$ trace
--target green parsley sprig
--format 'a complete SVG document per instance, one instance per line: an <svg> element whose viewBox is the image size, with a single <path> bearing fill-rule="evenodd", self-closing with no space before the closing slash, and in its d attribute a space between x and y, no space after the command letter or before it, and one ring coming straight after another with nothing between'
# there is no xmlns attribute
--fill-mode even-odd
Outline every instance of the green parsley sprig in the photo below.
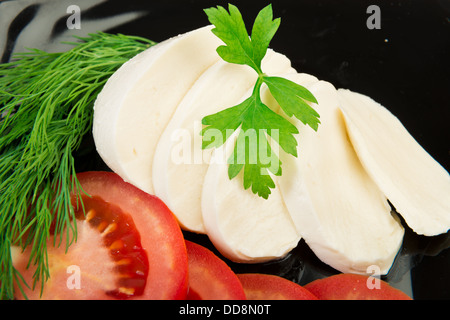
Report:
<svg viewBox="0 0 450 320"><path fill-rule="evenodd" d="M228 175L230 179L234 178L243 170L243 184L245 189L251 188L252 192L267 200L275 184L270 174L281 176L281 161L269 142L268 136L274 141L287 153L297 157L297 141L294 135L300 131L288 120L272 110L261 101L260 91L263 84L267 85L272 95L289 118L293 116L316 131L320 123L318 114L307 102L317 103L316 99L305 87L283 78L266 75L261 68L261 63L272 39L280 25L280 18L273 19L272 5L268 5L260 11L255 20L249 37L240 10L230 3L228 7L229 12L221 6L213 7L205 10L209 20L215 27L211 31L226 44L217 48L217 52L224 61L236 64L247 65L256 71L258 76L251 96L240 104L202 118L203 129L201 135L205 138L208 134L208 130L213 129L223 133L224 139L216 139L209 143L204 139L202 145L203 149L221 146L230 136L230 132L240 129L233 152L228 159Z"/></svg>
<svg viewBox="0 0 450 320"><path fill-rule="evenodd" d="M0 64L0 268L0 299L14 299L14 281L19 285L35 286L41 280L41 291L48 276L47 242L54 231L55 245L61 245L63 232L67 237L66 248L76 239L76 225L70 203L70 192L82 192L76 178L74 155L86 134L91 131L94 101L109 77L124 63L140 52L156 43L140 37L96 33L72 43L73 49L66 52L50 53L34 49L26 53L16 54L11 62ZM24 283L18 271L14 269L11 254L11 246L31 247L29 265L36 268L33 284Z"/></svg>

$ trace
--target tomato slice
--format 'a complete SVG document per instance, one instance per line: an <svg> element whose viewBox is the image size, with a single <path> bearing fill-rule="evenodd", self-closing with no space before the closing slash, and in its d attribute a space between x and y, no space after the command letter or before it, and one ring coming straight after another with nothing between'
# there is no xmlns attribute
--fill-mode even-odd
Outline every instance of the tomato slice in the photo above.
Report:
<svg viewBox="0 0 450 320"><path fill-rule="evenodd" d="M211 251L205 247L190 241L186 240L186 246L188 255L189 267L189 289L187 297L188 300L245 300L245 294L242 286L236 275L226 263Z"/></svg>
<svg viewBox="0 0 450 320"><path fill-rule="evenodd" d="M27 299L113 299L184 299L187 293L188 277L188 259L183 234L173 214L162 201L125 182L115 172L81 172L77 176L84 191L92 197L83 196L84 211L74 203L77 221L77 241L71 245L66 254L64 237L61 246L53 246L52 240L47 243L50 279L46 283L41 297L38 284L34 291L25 289ZM28 284L32 283L32 275L34 271L26 267L29 257L29 248L22 254L16 255L14 264L24 277ZM17 297L21 298L20 291L16 290Z"/></svg>
<svg viewBox="0 0 450 320"><path fill-rule="evenodd" d="M398 289L391 286L386 282L380 279L363 275L342 273L324 278L315 280L305 285L305 288L309 290L321 300L413 300L407 294ZM378 281L379 286L374 281Z"/></svg>
<svg viewBox="0 0 450 320"><path fill-rule="evenodd" d="M269 274L251 273L245 273L243 274L237 274L237 275L243 286L247 300L318 300L316 296L315 296L305 288L294 282L279 276Z"/></svg>

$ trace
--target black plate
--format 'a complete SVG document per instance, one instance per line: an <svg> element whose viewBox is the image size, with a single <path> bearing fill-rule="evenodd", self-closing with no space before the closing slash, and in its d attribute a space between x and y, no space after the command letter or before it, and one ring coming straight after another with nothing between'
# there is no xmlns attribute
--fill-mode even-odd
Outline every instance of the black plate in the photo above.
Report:
<svg viewBox="0 0 450 320"><path fill-rule="evenodd" d="M369 95L392 111L425 149L449 171L450 165L450 145L448 123L450 119L449 73L450 25L450 0L395 1L327 0L272 1L275 17L282 17L281 26L271 44L272 48L288 56L296 70L312 74L341 88L346 88ZM31 1L7 1L0 4L0 56L3 62L8 60L13 52L24 51L26 46L52 51L65 50L60 41L71 40L73 35L84 35L97 31L143 36L158 42L208 24L204 9L217 4L226 5L224 1L199 0L157 1L118 0L104 1L78 1L81 12L80 29L68 29L66 22L72 12L66 9L76 1L68 0L35 0ZM450 299L450 233L434 237L418 236L406 227L404 244L390 272L383 279L417 299ZM282 260L269 263L251 265L228 262L236 272L263 272L277 274L302 284L337 272L319 261L302 240L298 247ZM79 154L79 170L108 169L96 155L91 137L88 137ZM260 9L270 1L233 1L238 6L249 26ZM380 29L369 29L367 23L373 12L366 9L375 3L380 10ZM214 249L206 236L186 232L184 236Z"/></svg>

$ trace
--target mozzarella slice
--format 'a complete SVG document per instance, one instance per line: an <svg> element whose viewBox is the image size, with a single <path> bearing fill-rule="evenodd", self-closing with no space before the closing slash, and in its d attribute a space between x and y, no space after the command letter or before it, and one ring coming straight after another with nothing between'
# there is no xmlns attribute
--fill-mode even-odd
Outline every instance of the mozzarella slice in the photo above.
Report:
<svg viewBox="0 0 450 320"><path fill-rule="evenodd" d="M127 181L149 193L153 193L152 174L153 157L159 137L168 123L179 103L193 84L202 73L219 59L216 49L222 42L211 32L212 26L207 26L202 28L174 37L144 51L121 66L109 79L95 102L93 122L93 135L98 153L109 167Z"/></svg>
<svg viewBox="0 0 450 320"><path fill-rule="evenodd" d="M226 257L232 261L243 263L256 263L281 258L298 245L301 238L293 223L284 203L278 188L274 189L268 199L266 200L252 193L250 189L244 190L242 182L242 172L231 181L228 177L228 167L225 161L214 160L208 168L203 185L202 202L203 221L209 238L216 248ZM216 149L214 153L220 154L219 158L223 160L222 154L229 155L233 148L235 140L230 138L224 146L227 150Z"/></svg>
<svg viewBox="0 0 450 320"><path fill-rule="evenodd" d="M339 93L340 108L342 109L349 136L358 155L366 170L406 222L416 233L428 236L432 236L447 232L450 227L450 177L448 172L419 145L402 124L391 112L367 96L340 88Z"/></svg>
<svg viewBox="0 0 450 320"><path fill-rule="evenodd" d="M328 82L320 81L307 87L319 101L314 107L320 115L321 124L317 132L297 121L299 131L299 154L298 158L281 156L284 166L284 173L279 179L280 188L284 200L299 233L319 259L341 272L368 273L367 268L373 265L384 275L388 272L402 243L404 230L398 220L391 215L391 210L386 198L363 168L347 136L345 125L338 106L337 90ZM295 77L290 80L296 81Z"/></svg>
<svg viewBox="0 0 450 320"><path fill-rule="evenodd" d="M153 162L153 182L155 194L162 199L175 215L183 229L199 233L205 233L201 209L201 197L203 182L211 157L212 149L202 150L202 139L200 133L202 128L201 121L203 117L220 111L240 103L242 97L247 98L252 92L248 93L258 79L255 71L247 66L231 64L221 60L205 71L196 82L183 99L162 135L157 146ZM286 57L269 49L262 62L262 69L269 74L290 72L296 72L291 67L290 60Z"/></svg>

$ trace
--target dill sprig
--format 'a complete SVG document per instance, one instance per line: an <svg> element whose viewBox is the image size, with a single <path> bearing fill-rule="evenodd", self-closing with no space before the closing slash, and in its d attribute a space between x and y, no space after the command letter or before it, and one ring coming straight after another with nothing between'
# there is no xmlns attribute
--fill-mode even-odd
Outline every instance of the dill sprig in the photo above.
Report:
<svg viewBox="0 0 450 320"><path fill-rule="evenodd" d="M73 154L79 147L83 138L92 128L93 105L96 97L109 77L126 61L156 43L145 38L122 35L115 35L99 32L70 43L75 47L66 52L50 53L35 49L14 55L11 62L0 64L0 218L0 299L14 299L14 281L18 284L21 291L23 285L35 287L37 283L41 282L41 291L48 276L47 243L51 236L55 235L53 245L61 245L64 234L67 249L75 239L77 231L70 196L73 191L79 195L82 191L76 177L74 158ZM36 267L32 284L27 284L13 265L10 246L31 247L29 267Z"/></svg>

